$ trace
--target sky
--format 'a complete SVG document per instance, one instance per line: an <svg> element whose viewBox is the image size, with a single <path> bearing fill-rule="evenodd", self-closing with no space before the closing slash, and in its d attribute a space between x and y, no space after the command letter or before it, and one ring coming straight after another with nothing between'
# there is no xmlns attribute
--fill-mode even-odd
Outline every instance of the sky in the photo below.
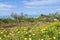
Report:
<svg viewBox="0 0 60 40"><path fill-rule="evenodd" d="M20 14L22 12L25 14L31 15L35 15L46 14L57 12L60 12L60 0L0 0L0 16L8 16L12 14L10 13L15 13Z"/></svg>

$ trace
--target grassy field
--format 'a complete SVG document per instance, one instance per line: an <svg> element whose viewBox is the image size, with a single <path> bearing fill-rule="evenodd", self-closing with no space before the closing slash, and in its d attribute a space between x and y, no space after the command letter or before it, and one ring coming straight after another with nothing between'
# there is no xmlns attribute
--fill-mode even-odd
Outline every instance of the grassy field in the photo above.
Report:
<svg viewBox="0 0 60 40"><path fill-rule="evenodd" d="M0 40L60 40L60 22L54 22L50 23L50 25L41 26L35 27L37 26L32 26L20 27L16 26L18 27L8 28L4 28L0 29ZM41 25L43 25L42 23Z"/></svg>

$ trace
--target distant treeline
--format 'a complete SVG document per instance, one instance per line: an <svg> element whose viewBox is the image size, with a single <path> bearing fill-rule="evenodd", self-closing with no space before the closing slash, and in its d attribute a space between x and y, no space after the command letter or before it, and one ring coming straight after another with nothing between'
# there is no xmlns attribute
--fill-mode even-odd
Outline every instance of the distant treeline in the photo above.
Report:
<svg viewBox="0 0 60 40"><path fill-rule="evenodd" d="M23 12L21 12L21 15L17 15L17 13L12 13L11 16L13 18L0 18L0 25L7 24L13 24L22 23L35 22L49 22L60 21L60 13L57 12L53 13L49 13L49 15L46 15L42 14L37 18L29 18L25 17L29 15L25 14L25 16Z"/></svg>

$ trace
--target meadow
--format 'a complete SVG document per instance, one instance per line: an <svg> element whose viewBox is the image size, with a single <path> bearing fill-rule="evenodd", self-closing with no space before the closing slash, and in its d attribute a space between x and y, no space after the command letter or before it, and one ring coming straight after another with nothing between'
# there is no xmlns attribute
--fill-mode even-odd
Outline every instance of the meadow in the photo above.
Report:
<svg viewBox="0 0 60 40"><path fill-rule="evenodd" d="M13 17L11 18L0 18L0 40L60 40L60 14L58 14L57 12L54 14L49 15L45 15L41 14L38 18L28 18L26 17L27 15L24 16L23 14L19 15L15 14L10 15Z"/></svg>
<svg viewBox="0 0 60 40"><path fill-rule="evenodd" d="M8 28L1 28L0 31L0 40L60 40L60 22L54 22L50 23L50 25L41 26L37 27L33 26L24 27L20 27L16 26L18 27Z"/></svg>

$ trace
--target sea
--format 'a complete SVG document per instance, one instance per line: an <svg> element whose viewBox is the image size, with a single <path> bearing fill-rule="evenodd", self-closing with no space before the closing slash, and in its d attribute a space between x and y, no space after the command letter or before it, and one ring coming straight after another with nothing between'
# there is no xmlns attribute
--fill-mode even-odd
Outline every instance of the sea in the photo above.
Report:
<svg viewBox="0 0 60 40"><path fill-rule="evenodd" d="M29 18L38 18L40 16L38 15L29 15L25 17ZM0 18L13 18L10 16L0 16Z"/></svg>

